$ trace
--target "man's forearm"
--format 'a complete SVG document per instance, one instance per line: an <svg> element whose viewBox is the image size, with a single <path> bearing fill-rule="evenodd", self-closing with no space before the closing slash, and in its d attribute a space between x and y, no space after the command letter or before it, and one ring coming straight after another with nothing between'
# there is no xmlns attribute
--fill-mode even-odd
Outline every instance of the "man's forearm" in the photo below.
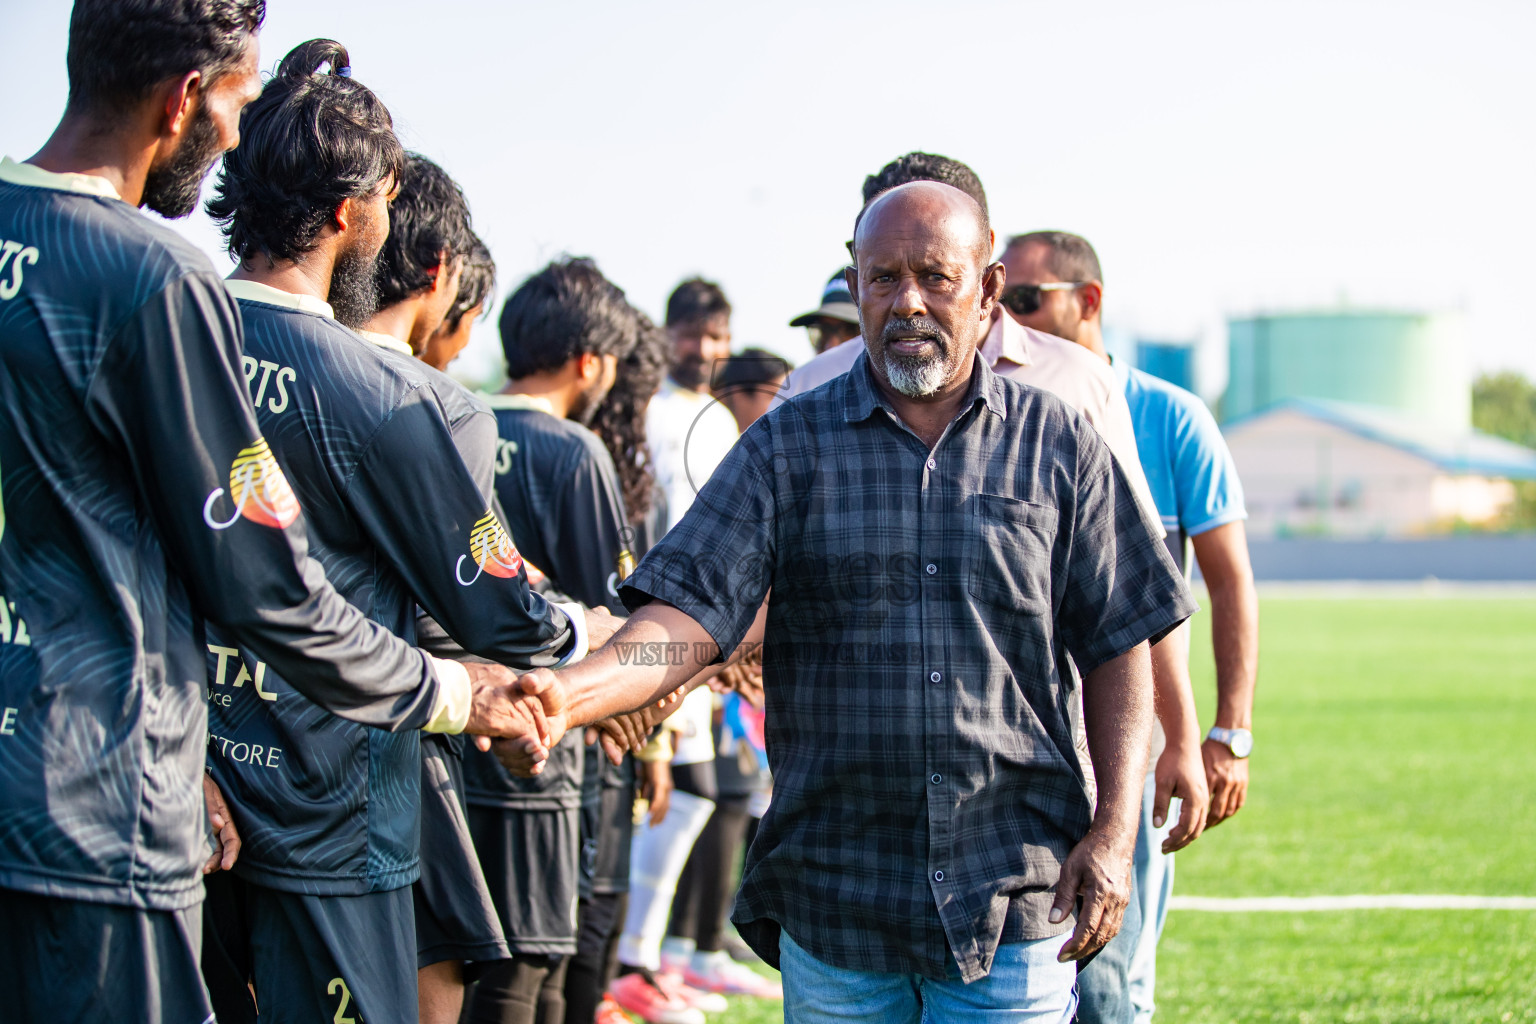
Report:
<svg viewBox="0 0 1536 1024"><path fill-rule="evenodd" d="M1155 714L1167 740L1171 744L1192 738L1197 747L1201 738L1197 710L1188 671L1189 628L1186 622L1150 649Z"/></svg>
<svg viewBox="0 0 1536 1024"><path fill-rule="evenodd" d="M1153 712L1151 670L1148 644L1142 643L1124 654L1099 666L1086 675L1083 684L1085 730L1098 788L1098 804L1093 823L1093 828L1135 834L1150 744Z"/></svg>
<svg viewBox="0 0 1536 1024"><path fill-rule="evenodd" d="M1241 522L1224 525L1192 539L1195 552L1209 594L1212 622L1212 638L1217 680L1217 710L1215 724L1225 728L1251 728L1257 669L1258 635L1258 602L1246 545L1246 535Z"/></svg>
<svg viewBox="0 0 1536 1024"><path fill-rule="evenodd" d="M580 662L558 673L566 688L568 727L590 724L613 715L627 713L660 700L711 666L718 656L718 647L706 630L687 614L670 605L653 601L633 614L607 644Z"/></svg>

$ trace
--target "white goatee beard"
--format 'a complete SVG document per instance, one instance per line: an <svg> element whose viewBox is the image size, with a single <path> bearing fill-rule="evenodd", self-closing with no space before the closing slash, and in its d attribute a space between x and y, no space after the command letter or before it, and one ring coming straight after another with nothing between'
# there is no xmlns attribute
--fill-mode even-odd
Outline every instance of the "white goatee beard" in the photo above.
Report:
<svg viewBox="0 0 1536 1024"><path fill-rule="evenodd" d="M885 361L885 370L891 387L907 397L924 398L935 394L945 383L946 360L941 352L932 358L917 360L896 358L888 355Z"/></svg>

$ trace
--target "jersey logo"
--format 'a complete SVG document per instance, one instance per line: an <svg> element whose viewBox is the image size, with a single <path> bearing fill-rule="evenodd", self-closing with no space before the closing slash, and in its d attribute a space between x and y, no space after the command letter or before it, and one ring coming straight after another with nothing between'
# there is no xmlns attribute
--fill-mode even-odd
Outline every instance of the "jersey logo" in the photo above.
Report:
<svg viewBox="0 0 1536 1024"><path fill-rule="evenodd" d="M9 265L10 273L8 280L0 280L0 300L10 301L18 294L23 282L24 266L36 264L40 256L39 249L14 240L0 240L0 273Z"/></svg>
<svg viewBox="0 0 1536 1024"><path fill-rule="evenodd" d="M456 578L462 586L470 586L484 573L503 578L517 577L523 566L522 560L511 539L499 522L493 510L488 509L485 514L473 527L470 534L470 556L460 555L455 567ZM462 566L468 556L478 566L475 574L467 580L463 577Z"/></svg>
<svg viewBox="0 0 1536 1024"><path fill-rule="evenodd" d="M219 487L210 493L204 504L203 515L206 523L211 529L222 530L232 527L241 516L259 524L279 528L286 528L296 519L300 510L297 499L272 454L265 439L259 437L257 442L241 451L231 465L229 495L235 507L234 514L222 522L213 518L213 507L225 490Z"/></svg>

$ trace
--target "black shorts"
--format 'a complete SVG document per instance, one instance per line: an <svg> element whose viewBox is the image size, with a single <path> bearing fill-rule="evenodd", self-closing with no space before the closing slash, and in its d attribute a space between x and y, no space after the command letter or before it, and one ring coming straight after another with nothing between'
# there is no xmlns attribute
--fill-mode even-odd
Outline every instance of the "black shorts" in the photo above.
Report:
<svg viewBox="0 0 1536 1024"><path fill-rule="evenodd" d="M470 805L468 812L471 834L509 948L516 954L570 955L575 952L576 923L580 853L579 806L557 809L516 809Z"/></svg>
<svg viewBox="0 0 1536 1024"><path fill-rule="evenodd" d="M0 1019L58 1024L129 1020L151 1024L207 1024L214 1013L197 966L202 914L201 904L177 911L159 911L43 896L14 890L0 890Z"/></svg>
<svg viewBox="0 0 1536 1024"><path fill-rule="evenodd" d="M463 799L462 755L452 747L460 738L430 734L422 735L421 822L421 877L412 887L415 916L418 968L445 961L464 961L466 979L473 980L488 963L510 958L510 953L472 842Z"/></svg>
<svg viewBox="0 0 1536 1024"><path fill-rule="evenodd" d="M416 940L410 887L353 896L314 896L268 889L222 872L207 878L204 971L221 1024L235 1024L256 1019L244 981L249 979L261 1009L260 1024L296 1024L351 1019L372 1024L418 1024Z"/></svg>
<svg viewBox="0 0 1536 1024"><path fill-rule="evenodd" d="M628 893L635 793L635 760L627 755L619 766L614 766L601 753L598 744L588 748L582 798L582 866L580 894L583 898L596 893Z"/></svg>

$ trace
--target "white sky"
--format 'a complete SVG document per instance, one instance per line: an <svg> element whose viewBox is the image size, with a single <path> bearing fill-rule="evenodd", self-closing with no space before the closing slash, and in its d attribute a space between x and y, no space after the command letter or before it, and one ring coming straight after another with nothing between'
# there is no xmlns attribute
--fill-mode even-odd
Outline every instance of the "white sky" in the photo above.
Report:
<svg viewBox="0 0 1536 1024"><path fill-rule="evenodd" d="M825 278L842 263L863 176L912 148L944 153L972 164L986 185L999 236L1045 227L1079 231L1096 245L1106 270L1108 327L1124 335L1201 339L1202 390L1209 395L1225 380L1225 315L1265 309L1380 306L1466 311L1477 368L1515 367L1535 377L1536 159L1532 115L1536 102L1536 4L1522 2L1404 3L906 3L519 3L484 0L270 0L261 61L269 70L295 42L330 35L350 47L355 75L384 97L407 146L440 161L462 184L501 269L501 294L558 253L592 255L637 304L659 317L672 285L695 272L720 281L735 305L735 344L762 344L801 362L810 351L787 319L814 306ZM44 141L64 106L68 2L3 3L0 18L0 150L23 159ZM494 321L484 322L458 370L482 377L500 363ZM200 212L181 226L226 264L211 225Z"/></svg>

